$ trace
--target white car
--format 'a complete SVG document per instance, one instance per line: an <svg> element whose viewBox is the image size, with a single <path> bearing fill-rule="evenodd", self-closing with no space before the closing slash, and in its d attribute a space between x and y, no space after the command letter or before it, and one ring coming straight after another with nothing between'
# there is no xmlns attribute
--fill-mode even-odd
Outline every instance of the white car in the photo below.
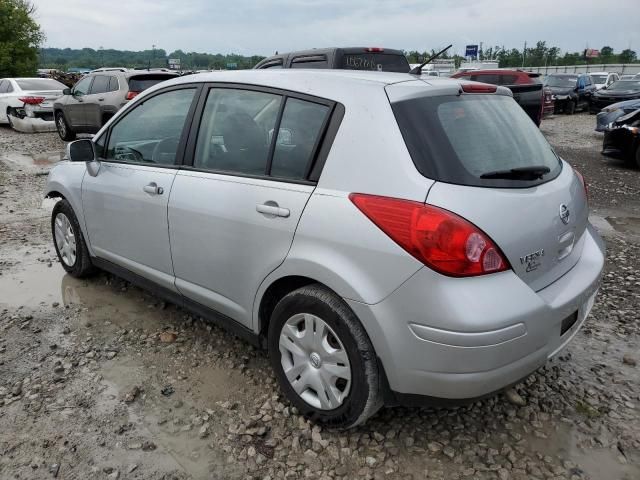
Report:
<svg viewBox="0 0 640 480"><path fill-rule="evenodd" d="M6 78L0 80L0 123L9 124L16 130L23 132L56 131L53 115L53 102L62 95L65 85L53 79L39 78Z"/></svg>
<svg viewBox="0 0 640 480"><path fill-rule="evenodd" d="M608 87L614 82L619 80L619 75L614 72L593 72L589 74L592 79L592 81L595 85L597 90Z"/></svg>

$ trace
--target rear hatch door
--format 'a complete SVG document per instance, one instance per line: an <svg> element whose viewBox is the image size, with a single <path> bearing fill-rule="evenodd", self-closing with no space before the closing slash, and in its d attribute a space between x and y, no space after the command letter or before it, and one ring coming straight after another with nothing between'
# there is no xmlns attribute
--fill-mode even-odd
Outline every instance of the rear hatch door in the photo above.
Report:
<svg viewBox="0 0 640 480"><path fill-rule="evenodd" d="M424 176L437 180L428 193L427 203L447 209L469 220L491 237L506 256L516 274L533 289L537 291L552 283L575 265L581 255L588 218L588 209L585 190L579 177L566 162L560 160L538 129L506 91L500 87L499 94L467 94L460 89L458 95L428 95L406 99L394 98L391 85L387 87L395 116L415 165Z"/></svg>

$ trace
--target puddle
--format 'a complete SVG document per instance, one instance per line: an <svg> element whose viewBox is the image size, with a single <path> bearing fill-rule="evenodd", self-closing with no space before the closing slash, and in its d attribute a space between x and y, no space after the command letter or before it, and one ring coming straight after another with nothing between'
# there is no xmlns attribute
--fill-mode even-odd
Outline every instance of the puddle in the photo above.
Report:
<svg viewBox="0 0 640 480"><path fill-rule="evenodd" d="M34 166L45 167L49 166L61 160L65 153L59 151L47 152L31 155L11 152L3 154L2 159L6 161L10 165L21 168Z"/></svg>
<svg viewBox="0 0 640 480"><path fill-rule="evenodd" d="M605 218L617 232L628 233L636 235L640 235L640 218L636 217L620 217L610 216Z"/></svg>

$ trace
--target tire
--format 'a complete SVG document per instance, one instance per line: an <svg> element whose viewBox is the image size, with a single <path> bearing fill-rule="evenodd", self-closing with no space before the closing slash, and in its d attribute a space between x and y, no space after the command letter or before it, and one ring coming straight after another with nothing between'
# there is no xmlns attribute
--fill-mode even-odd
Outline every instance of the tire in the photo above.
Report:
<svg viewBox="0 0 640 480"><path fill-rule="evenodd" d="M324 286L317 284L311 284L289 293L276 305L269 324L268 343L270 360L281 388L289 400L304 416L317 423L338 428L352 428L362 423L377 412L383 405L377 359L373 346L359 320L341 298ZM281 347L281 340L297 352L296 357L285 347ZM290 374L299 374L292 383L288 380L285 367ZM316 385L326 393L324 399L312 386ZM308 340L308 349L300 348ZM292 338L302 335L295 344ZM312 338L306 337L308 331ZM292 327L297 321L299 326Z"/></svg>
<svg viewBox="0 0 640 480"><path fill-rule="evenodd" d="M56 128L58 133L60 137L63 141L72 141L76 139L76 133L71 130L64 116L63 112L59 111L55 113Z"/></svg>
<svg viewBox="0 0 640 480"><path fill-rule="evenodd" d="M565 114L569 115L573 115L575 113L576 107L576 102L572 100L570 100L565 103L564 110Z"/></svg>
<svg viewBox="0 0 640 480"><path fill-rule="evenodd" d="M77 218L71 206L65 198L56 203L52 211L51 222L51 226L54 245L59 260L64 269L72 276L79 278L87 276L95 272L95 268L92 264Z"/></svg>

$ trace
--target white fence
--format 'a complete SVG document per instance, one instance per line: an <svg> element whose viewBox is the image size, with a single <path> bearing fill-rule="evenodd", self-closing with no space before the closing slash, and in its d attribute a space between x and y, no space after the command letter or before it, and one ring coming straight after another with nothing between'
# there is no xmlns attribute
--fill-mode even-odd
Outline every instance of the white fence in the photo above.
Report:
<svg viewBox="0 0 640 480"><path fill-rule="evenodd" d="M530 67L525 67L524 70L532 72L548 74L553 73L586 73L602 71L611 72L616 72L620 74L635 74L640 73L640 63L633 64L597 64L585 65L563 66Z"/></svg>

